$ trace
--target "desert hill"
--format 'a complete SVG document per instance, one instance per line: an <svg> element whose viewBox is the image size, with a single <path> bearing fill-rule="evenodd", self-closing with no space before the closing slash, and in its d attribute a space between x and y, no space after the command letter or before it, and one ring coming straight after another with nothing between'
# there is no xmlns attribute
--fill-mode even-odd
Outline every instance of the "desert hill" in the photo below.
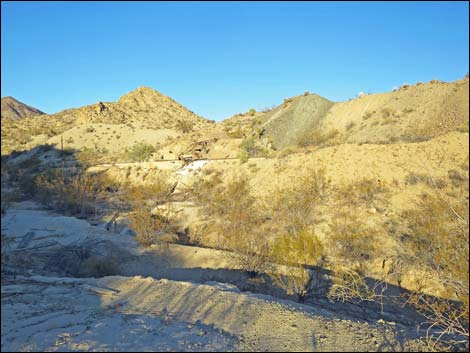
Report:
<svg viewBox="0 0 470 353"><path fill-rule="evenodd" d="M207 120L198 116L183 106L172 99L148 87L140 87L124 95L116 103L103 103L101 102L79 109L78 123L92 123L127 124L136 123L146 127L154 129L169 128L191 131L207 124Z"/></svg>
<svg viewBox="0 0 470 353"><path fill-rule="evenodd" d="M410 142L421 141L460 129L468 129L469 111L469 83L468 78L449 83L433 80L428 83L418 83L414 85L405 85L393 92L364 95L348 101L333 103L317 95L307 95L290 98L266 115L264 126L268 137L272 139L274 146L279 149L287 146L324 144L328 140L330 145L344 143L373 143Z"/></svg>
<svg viewBox="0 0 470 353"><path fill-rule="evenodd" d="M124 95L116 102L105 103L101 102L78 108L69 109L38 119L25 118L19 123L12 121L5 122L2 127L2 155L12 150L23 150L42 144L50 144L57 145L63 141L65 148L80 150L84 148L94 148L95 150L120 151L136 143L141 142L153 144L165 142L167 138L172 138L192 131L211 126L211 122L197 115L172 99L148 87L141 87Z"/></svg>
<svg viewBox="0 0 470 353"><path fill-rule="evenodd" d="M1 98L1 118L7 118L15 120L31 116L46 114L45 113L37 109L27 105L19 101L12 97L9 96Z"/></svg>

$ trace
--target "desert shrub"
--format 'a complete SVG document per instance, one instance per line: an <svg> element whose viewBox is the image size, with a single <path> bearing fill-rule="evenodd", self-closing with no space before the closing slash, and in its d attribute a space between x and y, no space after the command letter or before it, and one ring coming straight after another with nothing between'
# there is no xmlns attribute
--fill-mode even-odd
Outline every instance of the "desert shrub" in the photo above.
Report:
<svg viewBox="0 0 470 353"><path fill-rule="evenodd" d="M246 163L249 159L249 154L246 150L242 150L239 155L239 160L240 158L241 163Z"/></svg>
<svg viewBox="0 0 470 353"><path fill-rule="evenodd" d="M193 126L191 122L186 120L177 120L176 124L176 128L183 133L189 133L189 132L193 131Z"/></svg>
<svg viewBox="0 0 470 353"><path fill-rule="evenodd" d="M308 132L301 137L298 142L298 146L305 147L313 145L320 147L326 147L334 144L335 143L334 139L338 136L339 132L338 130L334 129L324 132L319 129L315 129L315 130Z"/></svg>
<svg viewBox="0 0 470 353"><path fill-rule="evenodd" d="M351 269L346 266L336 266L335 269L334 274L331 278L331 286L327 294L329 299L338 301L347 302L359 303L363 301L376 302L383 305L385 295L384 294L387 288L387 283L381 280L371 281L367 281L363 274Z"/></svg>
<svg viewBox="0 0 470 353"><path fill-rule="evenodd" d="M346 130L350 130L357 124L354 122L349 122L346 126Z"/></svg>
<svg viewBox="0 0 470 353"><path fill-rule="evenodd" d="M256 140L255 136L249 136L243 140L240 146L240 147L242 150L247 152L248 154L253 153L255 152L255 148Z"/></svg>
<svg viewBox="0 0 470 353"><path fill-rule="evenodd" d="M361 204L370 207L374 205L374 203L379 195L387 194L388 190L384 183L377 179L363 177L363 178L356 182L340 187L338 191L341 198L343 204L349 206L357 206Z"/></svg>
<svg viewBox="0 0 470 353"><path fill-rule="evenodd" d="M100 155L96 151L86 147L84 149L77 153L76 154L76 158L77 160L83 168L87 168L93 165L95 165L99 164L100 159Z"/></svg>
<svg viewBox="0 0 470 353"><path fill-rule="evenodd" d="M441 178L432 177L431 175L425 173L421 173L411 172L405 177L405 183L408 185L414 185L418 183L422 183L430 187L441 189L446 188L447 184L445 180Z"/></svg>
<svg viewBox="0 0 470 353"><path fill-rule="evenodd" d="M390 108L384 108L381 110L382 116L382 118L398 117L398 115L396 111L394 109Z"/></svg>
<svg viewBox="0 0 470 353"><path fill-rule="evenodd" d="M102 176L98 174L90 174L80 170L73 172L66 172L63 170L54 170L38 175L34 180L36 191L35 197L44 204L57 210L85 216L91 213L95 210L95 202L100 194L103 192L103 187Z"/></svg>
<svg viewBox="0 0 470 353"><path fill-rule="evenodd" d="M469 124L467 121L467 123L462 125L457 128L457 131L463 133L468 133L469 131Z"/></svg>
<svg viewBox="0 0 470 353"><path fill-rule="evenodd" d="M298 146L297 148L293 146L287 146L278 152L276 156L278 158L284 158L294 153L300 152Z"/></svg>
<svg viewBox="0 0 470 353"><path fill-rule="evenodd" d="M408 143L418 143L428 141L432 139L432 137L430 136L418 134L403 134L405 135L401 135L397 138L401 141Z"/></svg>
<svg viewBox="0 0 470 353"><path fill-rule="evenodd" d="M253 227L247 232L242 232L233 227L233 224L226 224L221 229L226 232L223 237L222 244L229 251L226 255L230 261L234 264L236 268L246 271L252 278L259 274L266 271L269 266L269 245L267 239Z"/></svg>
<svg viewBox="0 0 470 353"><path fill-rule="evenodd" d="M310 225L315 224L321 219L321 215L318 211L318 207L324 204L327 200L331 190L331 181L326 176L324 169L316 170L311 168L306 170L297 180L297 183L287 188L275 190L272 195L272 199L268 211L272 214L272 218L277 220L277 224L281 226L285 232L292 234L296 234L300 232Z"/></svg>
<svg viewBox="0 0 470 353"><path fill-rule="evenodd" d="M209 179L201 181L194 186L193 196L198 204L202 206L202 212L213 220L207 229L220 234L219 246L228 250L227 255L232 262L240 269L246 271L253 276L266 270L268 245L266 238L261 230L262 218L255 204L256 199L251 194L247 177L240 176L224 183L218 174Z"/></svg>
<svg viewBox="0 0 470 353"><path fill-rule="evenodd" d="M130 160L138 162L145 161L149 159L154 152L156 152L154 147L152 145L145 143L141 142L143 143L138 143L132 146L128 151L127 155Z"/></svg>
<svg viewBox="0 0 470 353"><path fill-rule="evenodd" d="M412 268L418 268L422 271L418 281L422 290L413 293L408 297L409 302L423 314L434 329L439 329L441 334L458 334L468 342L469 333L469 216L468 199L464 196L457 199L446 199L439 193L424 194L415 207L404 212L403 216L407 223L409 235L404 238L404 247L410 250L406 258L408 265ZM434 282L440 283L446 292L440 294L447 300L441 299L423 294L428 285ZM442 336L434 337L435 341L439 341ZM457 299L458 305L452 301Z"/></svg>
<svg viewBox="0 0 470 353"><path fill-rule="evenodd" d="M372 117L375 113L375 111L369 111L365 112L362 118L363 120L367 120Z"/></svg>
<svg viewBox="0 0 470 353"><path fill-rule="evenodd" d="M138 204L129 217L129 227L137 234L135 239L141 244L145 246L149 246L155 244L161 244L166 236L175 232L175 226L173 210L171 208L163 209L157 209L156 212L152 212L151 207L148 207L143 204Z"/></svg>
<svg viewBox="0 0 470 353"><path fill-rule="evenodd" d="M241 151L248 155L249 157L264 156L267 154L267 150L262 146L258 142L260 134L262 130L258 129L255 133L255 134L245 138L241 143L240 146Z"/></svg>
<svg viewBox="0 0 470 353"><path fill-rule="evenodd" d="M286 98L283 100L283 104L287 104L291 102L293 102L293 98Z"/></svg>
<svg viewBox="0 0 470 353"><path fill-rule="evenodd" d="M98 278L100 277L116 275L117 273L117 267L116 263L112 260L108 258L99 257L95 256L92 256L83 261L80 265L78 272L78 277L93 277Z"/></svg>
<svg viewBox="0 0 470 353"><path fill-rule="evenodd" d="M336 261L358 271L362 271L366 262L371 260L380 252L377 248L377 237L379 230L368 226L356 216L345 212L337 215L329 225L328 239L332 256Z"/></svg>
<svg viewBox="0 0 470 353"><path fill-rule="evenodd" d="M460 186L465 183L468 183L468 177L464 175L459 171L455 169L450 169L452 170L448 170L448 177L451 181L453 185L457 187Z"/></svg>
<svg viewBox="0 0 470 353"><path fill-rule="evenodd" d="M17 163L16 167L19 169L25 170L30 173L34 173L39 171L39 168L41 164L41 161L38 155L39 154L32 154L31 156L18 163Z"/></svg>
<svg viewBox="0 0 470 353"><path fill-rule="evenodd" d="M23 171L19 173L18 182L18 187L22 194L28 197L32 197L36 195L37 189L37 187L35 181L36 176L37 175L26 172Z"/></svg>
<svg viewBox="0 0 470 353"><path fill-rule="evenodd" d="M367 264L373 260L383 255L381 248L377 246L380 235L382 230L367 225L355 215L341 211L333 220L329 225L328 240L327 240L331 257L330 258L330 266L333 270L332 283L328 293L328 297L333 300L340 300L344 302L358 302L366 300L383 303L383 294L387 287L386 282L380 279L368 283L364 275Z"/></svg>
<svg viewBox="0 0 470 353"><path fill-rule="evenodd" d="M243 132L240 127L241 126L237 126L237 129L232 131L228 132L229 137L234 138L242 138L244 136Z"/></svg>
<svg viewBox="0 0 470 353"><path fill-rule="evenodd" d="M153 179L151 183L142 184L136 185L123 185L124 195L124 200L132 206L136 206L136 205L150 201L157 205L165 203L168 199L173 190L175 185L170 182L166 176L162 175Z"/></svg>
<svg viewBox="0 0 470 353"><path fill-rule="evenodd" d="M204 212L210 216L217 213L212 208L212 203L216 204L222 200L218 200L218 192L222 189L222 185L223 181L219 173L210 173L211 176L207 178L202 178L195 182L190 191L192 198L196 204L204 207Z"/></svg>
<svg viewBox="0 0 470 353"><path fill-rule="evenodd" d="M305 268L304 265L317 265L321 260L323 251L323 247L317 236L309 230L305 229L295 234L286 234L276 237L271 248L271 257L273 262L277 264L284 265L283 270L273 270L270 274L274 282L282 288L289 294L295 294L300 302L304 300L314 284L314 275L313 270Z"/></svg>
<svg viewBox="0 0 470 353"><path fill-rule="evenodd" d="M12 203L19 200L19 196L17 192L11 191L6 191L2 190L1 193L1 213L2 215L6 213L6 212L10 207Z"/></svg>
<svg viewBox="0 0 470 353"><path fill-rule="evenodd" d="M256 111L254 108L251 108L248 113L248 115L253 116L255 115Z"/></svg>

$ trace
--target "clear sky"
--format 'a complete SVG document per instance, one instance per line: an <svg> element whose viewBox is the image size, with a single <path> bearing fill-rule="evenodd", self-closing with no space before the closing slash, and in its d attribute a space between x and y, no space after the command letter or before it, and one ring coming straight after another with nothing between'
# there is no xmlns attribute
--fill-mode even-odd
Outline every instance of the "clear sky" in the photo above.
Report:
<svg viewBox="0 0 470 353"><path fill-rule="evenodd" d="M122 95L140 86L149 86L173 98L193 111L207 118L219 120L251 108L260 109L281 103L284 98L310 91L334 101L347 100L361 91L371 93L389 91L395 86L434 79L451 81L462 78L469 70L469 6L467 2L350 3L332 2L209 2L15 2L1 1L1 95L14 97L27 104L49 113L102 101L115 101Z"/></svg>

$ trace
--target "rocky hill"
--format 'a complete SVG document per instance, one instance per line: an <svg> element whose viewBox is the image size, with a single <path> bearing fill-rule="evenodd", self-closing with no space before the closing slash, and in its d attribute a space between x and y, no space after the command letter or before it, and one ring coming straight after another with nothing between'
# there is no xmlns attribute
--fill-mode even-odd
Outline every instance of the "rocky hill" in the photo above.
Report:
<svg viewBox="0 0 470 353"><path fill-rule="evenodd" d="M186 132L199 128L208 123L207 120L197 115L172 99L149 87L140 87L124 95L116 103L105 103L101 102L81 108L77 111L79 123L96 123L121 124L136 123L146 127L155 129L168 128L172 128Z"/></svg>
<svg viewBox="0 0 470 353"><path fill-rule="evenodd" d="M148 87L141 87L124 95L116 102L101 102L78 108L68 109L52 115L45 115L43 119L24 118L19 122L11 120L2 124L2 154L8 153L12 150L22 150L42 144L56 144L62 140L67 142L65 147L75 149L89 148L95 146L95 149L118 150L142 141L151 144L160 143L167 138L176 136L212 126L211 122L197 115L172 99ZM165 134L155 133L156 129ZM3 115L3 100L2 102L2 117ZM87 135L94 132L93 136Z"/></svg>
<svg viewBox="0 0 470 353"><path fill-rule="evenodd" d="M19 101L12 97L9 96L1 98L1 118L7 118L15 120L23 118L30 116L40 115L45 113L33 107L27 105Z"/></svg>
<svg viewBox="0 0 470 353"><path fill-rule="evenodd" d="M328 139L330 145L345 143L385 143L422 141L454 131L468 130L469 113L469 82L467 78L449 83L436 80L414 85L405 85L392 92L365 95L343 102L333 103L317 95L310 94L287 99L280 105L264 117L264 127L274 146L279 149L288 146L326 144Z"/></svg>

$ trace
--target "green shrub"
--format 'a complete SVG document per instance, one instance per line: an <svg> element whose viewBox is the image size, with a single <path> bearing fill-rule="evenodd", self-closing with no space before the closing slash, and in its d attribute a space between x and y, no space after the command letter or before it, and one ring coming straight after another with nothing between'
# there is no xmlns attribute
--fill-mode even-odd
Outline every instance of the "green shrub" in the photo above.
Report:
<svg viewBox="0 0 470 353"><path fill-rule="evenodd" d="M271 255L273 263L284 265L283 271L274 271L269 274L275 283L285 290L289 294L295 294L300 302L304 301L313 283L313 276L312 270L305 269L302 265L308 265L313 266L318 264L322 258L323 250L323 246L316 235L305 229L297 233L293 234L286 234L276 237L271 249Z"/></svg>
<svg viewBox="0 0 470 353"><path fill-rule="evenodd" d="M469 131L469 126L468 121L467 123L462 125L457 128L457 131L463 133L468 133Z"/></svg>
<svg viewBox="0 0 470 353"><path fill-rule="evenodd" d="M177 120L176 125L177 129L182 132L184 133L188 133L193 131L193 125L190 121L184 120Z"/></svg>
<svg viewBox="0 0 470 353"><path fill-rule="evenodd" d="M171 208L166 210L159 209L154 213L151 208L146 206L143 203L136 206L129 217L129 227L137 233L136 239L141 245L148 246L155 244L161 244L163 240L166 236L175 232L174 220Z"/></svg>
<svg viewBox="0 0 470 353"><path fill-rule="evenodd" d="M155 148L151 145L146 143L141 142L143 143L138 143L132 146L129 150L127 154L130 160L139 162L148 160L154 152L156 152Z"/></svg>
<svg viewBox="0 0 470 353"><path fill-rule="evenodd" d="M249 159L249 155L247 151L246 150L242 150L239 155L239 160L240 158L241 163L246 163Z"/></svg>

